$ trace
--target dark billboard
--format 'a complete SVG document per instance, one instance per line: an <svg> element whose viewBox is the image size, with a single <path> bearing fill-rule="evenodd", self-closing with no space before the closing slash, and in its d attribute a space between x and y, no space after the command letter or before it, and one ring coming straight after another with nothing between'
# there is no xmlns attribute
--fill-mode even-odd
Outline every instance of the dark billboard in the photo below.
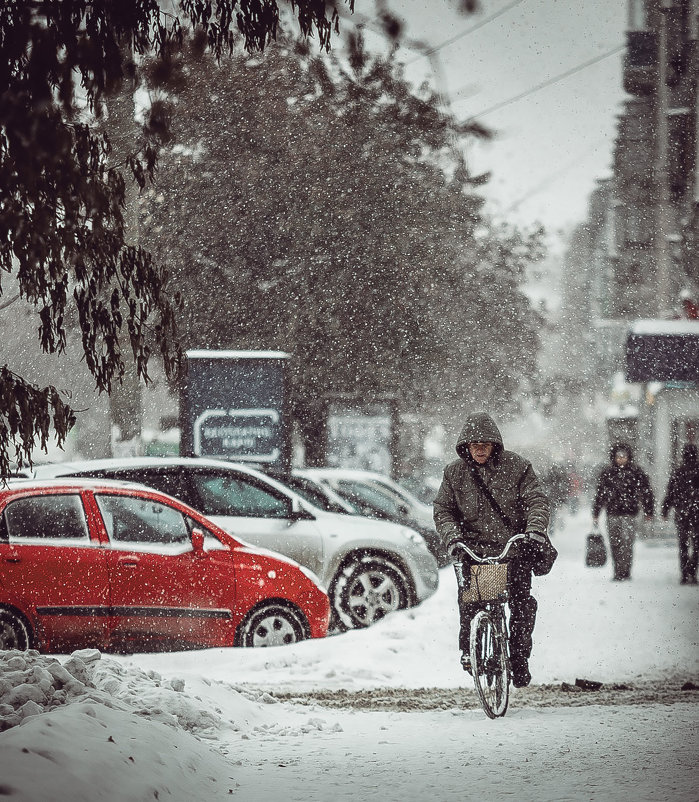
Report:
<svg viewBox="0 0 699 802"><path fill-rule="evenodd" d="M675 381L686 382L695 382L699 380L699 321L680 321L636 321L629 332L626 341L626 377L629 382Z"/></svg>
<svg viewBox="0 0 699 802"><path fill-rule="evenodd" d="M282 468L290 466L291 444L288 405L287 354L280 352L254 351L188 351L186 355L186 376L180 396L181 454L185 456L201 456Z"/></svg>

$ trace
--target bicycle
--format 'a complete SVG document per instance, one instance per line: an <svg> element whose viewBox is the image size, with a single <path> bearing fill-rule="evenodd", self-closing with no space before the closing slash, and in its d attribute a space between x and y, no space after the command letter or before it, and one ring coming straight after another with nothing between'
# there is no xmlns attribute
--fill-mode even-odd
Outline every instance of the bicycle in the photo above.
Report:
<svg viewBox="0 0 699 802"><path fill-rule="evenodd" d="M473 618L470 627L470 649L471 671L482 708L489 719L504 716L508 708L511 671L509 652L509 634L505 606L509 597L507 583L507 556L514 542L545 539L533 534L515 534L508 540L501 554L493 557L483 557L475 554L464 541L457 539L450 544L452 553L460 551L472 558L475 564L464 566L459 560L454 563L461 602L484 604ZM469 583L464 576L464 567L470 567Z"/></svg>

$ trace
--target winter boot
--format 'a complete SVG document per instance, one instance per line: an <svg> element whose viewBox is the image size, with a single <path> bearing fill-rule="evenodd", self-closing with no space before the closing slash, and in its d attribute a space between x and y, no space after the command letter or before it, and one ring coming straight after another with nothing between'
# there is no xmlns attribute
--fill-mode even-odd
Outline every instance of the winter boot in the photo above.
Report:
<svg viewBox="0 0 699 802"><path fill-rule="evenodd" d="M470 655L467 651L463 651L460 659L463 670L467 672L468 674L472 675L472 667L471 662Z"/></svg>
<svg viewBox="0 0 699 802"><path fill-rule="evenodd" d="M512 678L514 687L521 688L528 686L531 681L531 675L529 671L528 662L527 658L517 655L511 656Z"/></svg>

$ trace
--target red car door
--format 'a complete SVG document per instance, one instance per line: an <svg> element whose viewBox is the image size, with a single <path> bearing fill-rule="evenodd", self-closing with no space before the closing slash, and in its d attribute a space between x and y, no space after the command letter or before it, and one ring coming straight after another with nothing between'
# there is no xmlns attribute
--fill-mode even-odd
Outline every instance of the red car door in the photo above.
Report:
<svg viewBox="0 0 699 802"><path fill-rule="evenodd" d="M209 532L203 550L195 551L192 546L189 519L179 509L143 495L104 493L94 494L111 545L107 550L111 605L111 636L114 643L142 644L145 648L157 648L158 644L180 646L197 645L201 646L232 645L234 636L233 616L235 588L232 552Z"/></svg>
<svg viewBox="0 0 699 802"><path fill-rule="evenodd" d="M109 591L106 555L96 536L91 538L85 511L79 491L42 490L42 493L11 499L2 511L2 528L4 536L0 538L0 583L9 601L26 614L36 631L37 645L50 651L67 650L80 646L105 647L108 622Z"/></svg>

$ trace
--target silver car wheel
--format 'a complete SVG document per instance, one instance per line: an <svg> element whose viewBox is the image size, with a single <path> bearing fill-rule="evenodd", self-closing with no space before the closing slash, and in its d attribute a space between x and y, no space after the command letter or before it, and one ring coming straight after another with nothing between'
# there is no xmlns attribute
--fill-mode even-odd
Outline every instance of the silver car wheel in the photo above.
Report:
<svg viewBox="0 0 699 802"><path fill-rule="evenodd" d="M407 597L405 586L397 569L389 563L379 560L373 561L364 559L351 565L337 585L335 591L335 602L344 618L349 618L349 625L355 627L367 627L394 611L406 607Z"/></svg>
<svg viewBox="0 0 699 802"><path fill-rule="evenodd" d="M28 628L20 617L9 611L5 610L0 610L0 650L18 650L23 651L30 648L31 642L30 632Z"/></svg>
<svg viewBox="0 0 699 802"><path fill-rule="evenodd" d="M289 608L276 604L269 604L255 610L246 620L241 627L240 645L246 647L268 647L288 645L302 640L306 638L304 623L297 612Z"/></svg>

